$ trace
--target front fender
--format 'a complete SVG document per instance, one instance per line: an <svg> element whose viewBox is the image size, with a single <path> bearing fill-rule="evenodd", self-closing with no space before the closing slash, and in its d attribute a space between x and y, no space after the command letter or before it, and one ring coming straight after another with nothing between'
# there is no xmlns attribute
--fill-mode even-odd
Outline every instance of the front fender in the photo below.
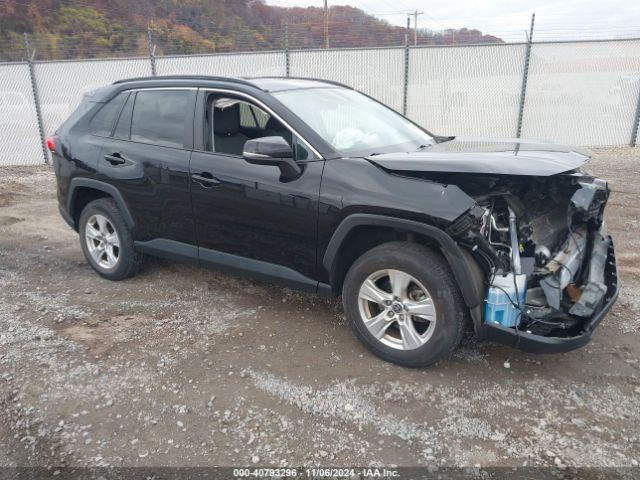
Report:
<svg viewBox="0 0 640 480"><path fill-rule="evenodd" d="M343 220L339 225L332 236L323 257L322 264L327 271L332 272L341 245L353 229L360 226L376 226L395 229L428 237L439 246L452 271L467 306L471 312L476 328L481 324L481 309L484 299L484 276L480 268L469 252L461 248L449 235L439 228L417 221L372 214L352 214Z"/></svg>

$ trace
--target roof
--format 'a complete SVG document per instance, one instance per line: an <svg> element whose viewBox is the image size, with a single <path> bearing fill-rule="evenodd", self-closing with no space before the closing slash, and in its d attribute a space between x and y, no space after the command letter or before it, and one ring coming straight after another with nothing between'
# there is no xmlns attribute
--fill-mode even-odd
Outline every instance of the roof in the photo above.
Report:
<svg viewBox="0 0 640 480"><path fill-rule="evenodd" d="M329 86L336 86L344 88L349 88L348 86L335 82L327 80L308 78L286 77L258 77L254 78L247 78L247 80L263 90L271 92L298 89L321 88Z"/></svg>
<svg viewBox="0 0 640 480"><path fill-rule="evenodd" d="M130 78L116 81L114 84L120 84L132 82L140 82L149 81L157 82L165 80L170 81L181 80L186 81L190 80L201 81L220 81L252 86L256 87L264 91L272 92L296 89L318 88L330 86L336 86L346 88L350 87L333 81L307 78L281 77L266 77L244 78L215 76L199 75L169 75L167 76L154 76Z"/></svg>

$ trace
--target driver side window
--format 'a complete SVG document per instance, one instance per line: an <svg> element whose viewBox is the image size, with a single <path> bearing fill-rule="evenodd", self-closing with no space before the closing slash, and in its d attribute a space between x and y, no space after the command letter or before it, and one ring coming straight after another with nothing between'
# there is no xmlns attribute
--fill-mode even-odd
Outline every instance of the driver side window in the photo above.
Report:
<svg viewBox="0 0 640 480"><path fill-rule="evenodd" d="M242 157L246 141L257 138L273 136L279 136L284 138L294 150L294 156L296 160L302 160L311 159L313 154L305 147L299 143L290 130L282 124L279 120L252 103L234 97L212 94L207 98L206 118L204 124L205 149L209 151Z"/></svg>

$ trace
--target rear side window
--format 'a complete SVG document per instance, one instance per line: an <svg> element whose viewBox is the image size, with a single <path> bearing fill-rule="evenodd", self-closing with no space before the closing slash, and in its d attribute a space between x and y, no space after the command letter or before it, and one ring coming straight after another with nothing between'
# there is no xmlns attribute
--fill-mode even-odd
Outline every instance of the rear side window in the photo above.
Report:
<svg viewBox="0 0 640 480"><path fill-rule="evenodd" d="M121 139L129 140L131 127L131 119L133 110L134 102L136 95L135 93L131 93L128 98L121 113L117 124L114 133L114 137Z"/></svg>
<svg viewBox="0 0 640 480"><path fill-rule="evenodd" d="M129 92L123 92L105 104L94 116L90 122L89 127L91 133L103 136L110 136L111 134L114 123L121 111Z"/></svg>
<svg viewBox="0 0 640 480"><path fill-rule="evenodd" d="M139 91L136 96L131 125L131 140L173 147L184 147L185 125L188 113L192 111L191 100L191 92L187 90L151 90L147 91Z"/></svg>

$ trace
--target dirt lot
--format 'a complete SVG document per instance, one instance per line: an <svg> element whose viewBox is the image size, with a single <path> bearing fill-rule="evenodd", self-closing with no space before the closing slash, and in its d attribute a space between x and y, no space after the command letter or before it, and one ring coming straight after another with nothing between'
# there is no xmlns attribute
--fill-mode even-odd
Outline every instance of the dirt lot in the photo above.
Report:
<svg viewBox="0 0 640 480"><path fill-rule="evenodd" d="M609 229L615 234L623 288L620 300L598 330L593 342L582 350L556 356L536 356L515 352L509 368L504 367L511 350L467 338L453 357L430 369L410 370L387 364L366 352L344 325L340 303L249 280L159 260L148 260L143 272L133 279L115 284L100 278L85 264L76 235L59 217L54 192L54 176L48 168L2 168L0 176L0 466L59 466L356 465L519 466L523 465L638 466L640 452L640 149L599 150L590 169L611 180L613 193L608 212Z"/></svg>

